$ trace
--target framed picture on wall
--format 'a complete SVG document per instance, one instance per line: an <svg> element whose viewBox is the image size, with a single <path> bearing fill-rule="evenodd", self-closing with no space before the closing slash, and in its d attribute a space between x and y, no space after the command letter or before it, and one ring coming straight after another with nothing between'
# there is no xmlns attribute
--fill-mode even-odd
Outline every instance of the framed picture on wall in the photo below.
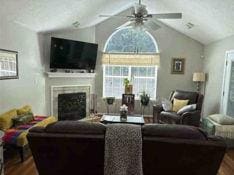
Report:
<svg viewBox="0 0 234 175"><path fill-rule="evenodd" d="M184 74L185 64L185 58L172 58L171 65L171 73L174 74Z"/></svg>
<svg viewBox="0 0 234 175"><path fill-rule="evenodd" d="M18 79L18 52L14 51L0 49L0 80L7 79Z"/></svg>

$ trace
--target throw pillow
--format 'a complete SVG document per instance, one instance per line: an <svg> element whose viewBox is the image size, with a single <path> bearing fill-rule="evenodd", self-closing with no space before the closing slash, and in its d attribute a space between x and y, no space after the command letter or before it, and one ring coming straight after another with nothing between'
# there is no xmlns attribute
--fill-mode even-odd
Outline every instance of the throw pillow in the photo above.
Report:
<svg viewBox="0 0 234 175"><path fill-rule="evenodd" d="M162 106L164 111L171 111L172 109L172 104L170 100L166 99L162 99Z"/></svg>
<svg viewBox="0 0 234 175"><path fill-rule="evenodd" d="M31 121L33 121L34 117L32 113L31 114L21 115L16 117L12 119L13 121L13 122L14 127L18 127L17 126L26 124L30 122Z"/></svg>
<svg viewBox="0 0 234 175"><path fill-rule="evenodd" d="M192 105L187 105L178 110L177 114L181 115L182 114L186 112L192 111L196 109L196 104L190 104Z"/></svg>
<svg viewBox="0 0 234 175"><path fill-rule="evenodd" d="M171 109L175 112L178 112L180 109L188 104L189 100L181 100L174 98L173 101L173 109Z"/></svg>
<svg viewBox="0 0 234 175"><path fill-rule="evenodd" d="M208 116L210 119L222 125L233 125L234 123L234 118L223 114L215 114Z"/></svg>
<svg viewBox="0 0 234 175"><path fill-rule="evenodd" d="M26 114L30 112L32 112L31 106L27 105L19 109L17 109L17 115L22 115Z"/></svg>

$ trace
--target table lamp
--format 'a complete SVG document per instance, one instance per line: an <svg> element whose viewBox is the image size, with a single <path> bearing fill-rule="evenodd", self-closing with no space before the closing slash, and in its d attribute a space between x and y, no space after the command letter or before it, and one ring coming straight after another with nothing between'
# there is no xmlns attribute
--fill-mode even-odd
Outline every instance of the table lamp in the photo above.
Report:
<svg viewBox="0 0 234 175"><path fill-rule="evenodd" d="M200 86L201 82L204 82L205 80L205 73L201 72L196 72L194 73L193 74L193 82L196 82L197 84L197 92L200 92Z"/></svg>

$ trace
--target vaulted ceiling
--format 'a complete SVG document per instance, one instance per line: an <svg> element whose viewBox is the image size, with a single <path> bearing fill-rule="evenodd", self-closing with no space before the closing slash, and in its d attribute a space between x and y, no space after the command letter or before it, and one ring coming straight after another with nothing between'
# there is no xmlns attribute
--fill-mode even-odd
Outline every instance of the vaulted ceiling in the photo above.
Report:
<svg viewBox="0 0 234 175"><path fill-rule="evenodd" d="M78 21L81 28L95 25L106 19L98 17L101 14L116 14L129 8L135 4L139 0L0 0L0 15L6 20L12 22L17 23L37 32L49 32L51 31L72 28L72 23ZM215 41L222 39L229 36L234 35L234 0L142 0L142 3L146 5L149 13L180 12L183 12L183 18L179 20L160 20L165 24L186 35L204 44L208 44ZM194 24L193 28L189 29L185 26L188 22Z"/></svg>

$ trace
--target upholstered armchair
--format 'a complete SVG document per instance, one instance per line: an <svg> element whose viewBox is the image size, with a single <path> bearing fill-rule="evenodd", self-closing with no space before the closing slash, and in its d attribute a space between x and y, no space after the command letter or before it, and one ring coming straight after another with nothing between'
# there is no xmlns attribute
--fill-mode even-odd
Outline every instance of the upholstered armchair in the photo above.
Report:
<svg viewBox="0 0 234 175"><path fill-rule="evenodd" d="M188 100L188 105L192 104L196 104L196 109L189 111L187 111L181 114L176 113L178 112L170 111L164 111L162 104L156 105L153 106L153 112L154 122L157 123L177 124L191 125L194 126L198 127L200 123L201 113L202 106L203 100L203 95L196 92L190 92L186 91L176 90L177 91L173 91L170 95L169 100L173 103L174 98L181 100Z"/></svg>

